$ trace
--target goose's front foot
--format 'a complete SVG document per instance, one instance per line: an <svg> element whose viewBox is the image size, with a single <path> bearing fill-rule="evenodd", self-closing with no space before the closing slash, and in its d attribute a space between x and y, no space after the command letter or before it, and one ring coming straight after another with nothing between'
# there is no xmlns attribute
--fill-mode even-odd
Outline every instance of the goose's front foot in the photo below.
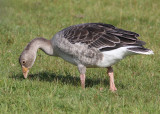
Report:
<svg viewBox="0 0 160 114"><path fill-rule="evenodd" d="M117 89L114 85L113 87L110 87L110 90L113 92L117 91Z"/></svg>

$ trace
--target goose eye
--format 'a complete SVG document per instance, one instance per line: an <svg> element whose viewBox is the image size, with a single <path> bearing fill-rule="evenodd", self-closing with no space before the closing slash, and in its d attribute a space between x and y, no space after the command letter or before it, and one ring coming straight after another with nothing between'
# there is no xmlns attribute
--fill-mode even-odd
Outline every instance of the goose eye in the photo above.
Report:
<svg viewBox="0 0 160 114"><path fill-rule="evenodd" d="M27 62L24 60L21 62L24 64Z"/></svg>

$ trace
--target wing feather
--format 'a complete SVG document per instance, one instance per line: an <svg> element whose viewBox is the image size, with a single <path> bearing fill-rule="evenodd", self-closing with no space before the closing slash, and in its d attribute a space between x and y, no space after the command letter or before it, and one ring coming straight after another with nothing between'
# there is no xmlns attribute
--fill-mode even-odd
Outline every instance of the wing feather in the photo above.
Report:
<svg viewBox="0 0 160 114"><path fill-rule="evenodd" d="M93 48L92 47L96 48L100 50L107 50L110 48L118 48L119 46L128 45L143 45L144 43L143 41L143 43L139 40L137 38L139 35L136 33L129 31L128 31L114 27L113 25L100 23L85 23L87 24L74 25L62 30L64 34L64 38L65 38L70 42L73 44L78 43L80 43L88 45L89 48Z"/></svg>

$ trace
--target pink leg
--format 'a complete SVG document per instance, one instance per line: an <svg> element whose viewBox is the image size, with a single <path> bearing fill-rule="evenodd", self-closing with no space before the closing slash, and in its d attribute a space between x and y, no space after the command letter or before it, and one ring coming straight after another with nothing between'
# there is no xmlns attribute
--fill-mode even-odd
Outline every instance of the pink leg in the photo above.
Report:
<svg viewBox="0 0 160 114"><path fill-rule="evenodd" d="M84 90L85 88L85 74L80 74L81 86Z"/></svg>
<svg viewBox="0 0 160 114"><path fill-rule="evenodd" d="M108 67L108 72L107 72L110 78L110 90L112 91L116 91L118 89L115 87L114 80L114 76L112 67Z"/></svg>

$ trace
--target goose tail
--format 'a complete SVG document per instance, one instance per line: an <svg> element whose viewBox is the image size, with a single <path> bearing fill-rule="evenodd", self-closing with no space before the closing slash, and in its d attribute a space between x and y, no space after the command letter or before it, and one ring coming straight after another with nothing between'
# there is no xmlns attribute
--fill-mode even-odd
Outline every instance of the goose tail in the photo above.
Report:
<svg viewBox="0 0 160 114"><path fill-rule="evenodd" d="M150 55L155 53L151 50L143 47L131 47L133 48L128 48L128 50L134 53L139 54L141 54Z"/></svg>

